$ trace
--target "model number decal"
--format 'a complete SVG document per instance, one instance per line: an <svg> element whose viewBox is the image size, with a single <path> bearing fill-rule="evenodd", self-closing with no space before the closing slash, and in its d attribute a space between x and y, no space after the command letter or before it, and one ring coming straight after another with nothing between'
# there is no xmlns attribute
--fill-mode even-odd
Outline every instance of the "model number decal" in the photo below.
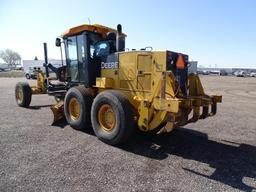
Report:
<svg viewBox="0 0 256 192"><path fill-rule="evenodd" d="M106 63L102 62L101 64L101 68L104 69L113 69L118 68L118 62L110 62Z"/></svg>

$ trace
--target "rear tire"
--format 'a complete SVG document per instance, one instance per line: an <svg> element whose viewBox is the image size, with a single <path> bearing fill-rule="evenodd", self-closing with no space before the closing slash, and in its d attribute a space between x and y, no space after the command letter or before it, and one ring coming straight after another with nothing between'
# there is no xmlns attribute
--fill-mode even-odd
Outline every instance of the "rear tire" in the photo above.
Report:
<svg viewBox="0 0 256 192"><path fill-rule="evenodd" d="M64 111L65 117L69 125L75 129L80 130L84 130L86 127L91 126L90 115L91 107L93 100L93 98L88 89L87 89L83 86L78 86L76 87L70 88L67 93L64 100Z"/></svg>
<svg viewBox="0 0 256 192"><path fill-rule="evenodd" d="M24 82L20 82L16 84L15 91L15 97L17 104L21 107L27 107L29 106L31 102L32 92L31 88L28 83Z"/></svg>
<svg viewBox="0 0 256 192"><path fill-rule="evenodd" d="M117 91L104 91L96 96L92 105L91 117L92 125L95 135L102 141L111 145L117 145L126 142L131 136L134 130L134 121L133 117L132 106L126 97ZM108 117L110 113L110 119Z"/></svg>

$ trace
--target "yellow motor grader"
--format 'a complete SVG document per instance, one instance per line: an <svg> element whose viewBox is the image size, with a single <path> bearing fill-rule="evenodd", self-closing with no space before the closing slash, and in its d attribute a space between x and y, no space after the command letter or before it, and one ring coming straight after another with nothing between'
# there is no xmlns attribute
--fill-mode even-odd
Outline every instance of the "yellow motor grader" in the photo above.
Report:
<svg viewBox="0 0 256 192"><path fill-rule="evenodd" d="M95 24L93 25L82 25L69 29L56 39L56 46L60 47L64 46L65 54L65 65L59 68L56 68L48 62L47 53L47 46L45 42L44 46L45 60L45 75L40 71L38 71L38 85L33 87L26 83L18 83L15 89L15 93L17 104L22 107L28 107L30 103L32 94L48 94L56 97L58 102L51 107L54 114L54 121L58 120L64 117L69 125L76 129L87 129L92 127L97 137L108 144L115 145L125 142L129 139L135 129L139 129L145 132L157 130L157 133L170 132L173 128L215 115L217 110L217 103L222 101L222 97L217 95L209 95L205 94L203 87L198 76L194 74L188 75L188 70L189 60L187 55L170 51L153 51L151 47L147 47L140 50L129 50L125 48L125 35L120 24L114 29L100 25ZM55 72L58 80L58 82L50 80L49 75L49 69Z"/></svg>

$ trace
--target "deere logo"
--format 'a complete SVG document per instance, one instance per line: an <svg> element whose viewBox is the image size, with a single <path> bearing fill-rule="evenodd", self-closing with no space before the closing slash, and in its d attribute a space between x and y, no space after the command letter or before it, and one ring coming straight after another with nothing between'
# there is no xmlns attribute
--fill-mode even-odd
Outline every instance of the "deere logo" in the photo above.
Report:
<svg viewBox="0 0 256 192"><path fill-rule="evenodd" d="M118 68L118 62L110 62L106 63L102 62L101 64L101 68L104 69L113 69Z"/></svg>

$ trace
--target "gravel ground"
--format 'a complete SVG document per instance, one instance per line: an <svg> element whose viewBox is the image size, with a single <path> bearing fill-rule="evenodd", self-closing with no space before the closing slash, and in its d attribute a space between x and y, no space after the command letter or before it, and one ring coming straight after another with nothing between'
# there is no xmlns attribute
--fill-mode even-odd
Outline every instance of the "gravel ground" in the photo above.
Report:
<svg viewBox="0 0 256 192"><path fill-rule="evenodd" d="M215 76L202 76L201 78L208 93L218 93L223 95L223 103L219 105L218 112L216 116L186 126L175 130L169 135L152 136L142 135L135 136L132 142L120 147L112 147L101 142L93 135L92 131L82 132L74 130L64 122L51 126L52 116L49 106L54 103L54 99L45 95L33 97L30 109L18 108L14 99L14 87L16 82L26 80L21 78L0 78L0 85L0 172L0 191L141 191L256 191L256 78L219 77ZM30 80L31 85L36 81Z"/></svg>

